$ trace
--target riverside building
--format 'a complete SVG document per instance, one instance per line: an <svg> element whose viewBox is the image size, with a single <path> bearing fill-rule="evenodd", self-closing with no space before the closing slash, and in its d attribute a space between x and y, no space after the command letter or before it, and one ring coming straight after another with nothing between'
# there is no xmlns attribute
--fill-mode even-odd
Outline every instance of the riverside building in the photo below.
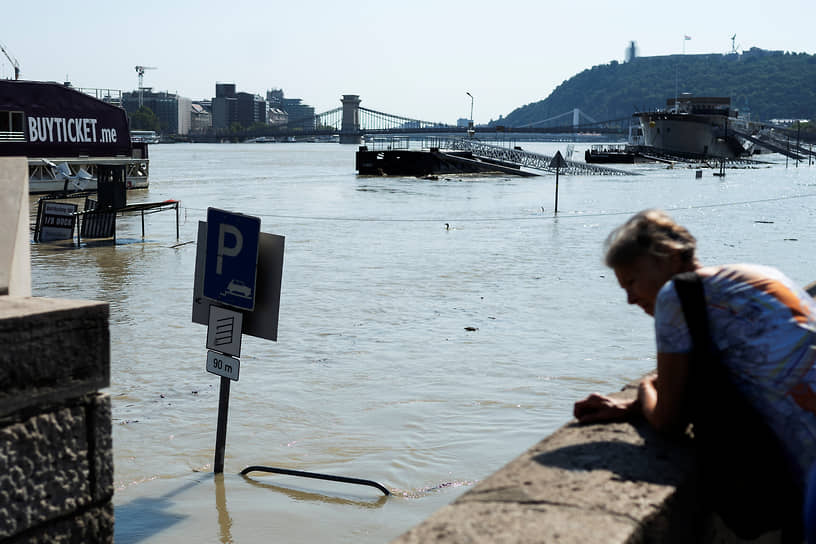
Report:
<svg viewBox="0 0 816 544"><path fill-rule="evenodd" d="M140 107L140 103L145 107L150 109L159 119L162 133L185 135L189 134L191 126L191 99L175 94L167 92L153 92L151 88L143 88L136 91L122 93L122 106L129 115L136 113Z"/></svg>

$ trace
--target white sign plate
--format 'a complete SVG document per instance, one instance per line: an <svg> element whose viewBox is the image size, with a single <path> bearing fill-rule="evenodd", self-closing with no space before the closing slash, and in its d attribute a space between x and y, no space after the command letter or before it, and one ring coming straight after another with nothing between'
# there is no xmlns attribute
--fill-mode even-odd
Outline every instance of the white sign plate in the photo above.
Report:
<svg viewBox="0 0 816 544"><path fill-rule="evenodd" d="M69 203L49 201L42 201L43 204L41 217L38 218L39 226L39 230L36 241L45 242L59 240L72 239L76 221L74 214L78 210L78 205Z"/></svg>
<svg viewBox="0 0 816 544"><path fill-rule="evenodd" d="M211 305L209 318L206 347L211 350L216 350L231 356L240 357L243 313L226 308Z"/></svg>
<svg viewBox="0 0 816 544"><path fill-rule="evenodd" d="M211 373L227 378L234 381L238 381L240 364L239 359L213 351L208 351L207 357L206 370Z"/></svg>

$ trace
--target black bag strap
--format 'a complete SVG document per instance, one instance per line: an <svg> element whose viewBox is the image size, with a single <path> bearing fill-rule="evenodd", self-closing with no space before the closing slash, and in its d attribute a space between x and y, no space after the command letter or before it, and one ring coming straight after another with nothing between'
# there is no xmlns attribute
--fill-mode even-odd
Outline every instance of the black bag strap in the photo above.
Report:
<svg viewBox="0 0 816 544"><path fill-rule="evenodd" d="M706 309L705 296L701 277L694 271L678 274L673 277L674 285L677 292L685 319L692 341L692 347L689 359L688 382L686 387L687 395L686 404L690 419L695 427L695 435L710 435L708 429L712 427L710 412L715 410L716 397L715 389L724 382L723 368L719 361L719 355L713 347L709 331L708 315Z"/></svg>
<svg viewBox="0 0 816 544"><path fill-rule="evenodd" d="M705 296L701 277L694 271L678 274L673 278L676 291L680 300L685 319L692 339L692 351L701 355L706 354L710 355L714 353L709 331L708 316L706 309Z"/></svg>

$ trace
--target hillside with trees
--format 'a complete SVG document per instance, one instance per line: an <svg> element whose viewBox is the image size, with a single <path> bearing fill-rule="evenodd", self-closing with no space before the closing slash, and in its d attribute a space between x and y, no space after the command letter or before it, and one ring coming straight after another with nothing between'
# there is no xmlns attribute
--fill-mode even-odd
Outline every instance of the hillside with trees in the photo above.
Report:
<svg viewBox="0 0 816 544"><path fill-rule="evenodd" d="M628 118L635 112L665 108L667 99L674 97L676 93L688 92L695 96L716 96L731 97L732 107L749 114L753 121L766 121L772 119L816 119L816 55L752 49L742 54L675 55L655 57L637 57L625 63L614 61L585 70L562 83L546 99L520 107L496 121L491 121L490 125L523 126L554 117L577 108L599 121ZM561 125L571 124L571 118L561 118L551 124Z"/></svg>

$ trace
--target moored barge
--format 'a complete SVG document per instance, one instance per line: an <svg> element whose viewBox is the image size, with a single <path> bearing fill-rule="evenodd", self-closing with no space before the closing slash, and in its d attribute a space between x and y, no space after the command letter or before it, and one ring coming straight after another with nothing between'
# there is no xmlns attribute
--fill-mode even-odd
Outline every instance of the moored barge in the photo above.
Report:
<svg viewBox="0 0 816 544"><path fill-rule="evenodd" d="M0 156L26 156L29 164L29 192L34 193L96 189L96 166L124 166L126 187L132 189L149 187L149 161L147 144L131 142L127 114L122 108L95 98L66 85L50 82L0 80Z"/></svg>

